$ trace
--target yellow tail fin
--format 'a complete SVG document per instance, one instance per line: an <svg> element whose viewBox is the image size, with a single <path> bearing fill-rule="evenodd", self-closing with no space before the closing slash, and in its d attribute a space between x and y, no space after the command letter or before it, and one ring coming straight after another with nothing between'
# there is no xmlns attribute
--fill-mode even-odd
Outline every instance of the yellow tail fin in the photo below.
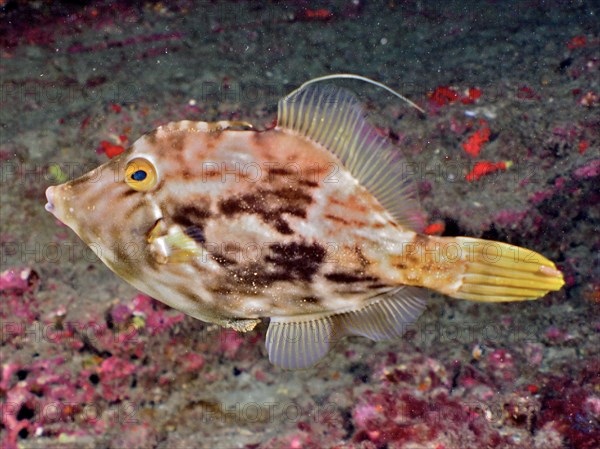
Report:
<svg viewBox="0 0 600 449"><path fill-rule="evenodd" d="M463 247L469 249L464 257L465 267L462 277L462 282L460 286L451 296L462 299L485 302L496 302L530 300L539 298L545 295L550 291L558 291L564 284L563 276L552 261L533 251L504 243L466 237L457 237L456 241Z"/></svg>

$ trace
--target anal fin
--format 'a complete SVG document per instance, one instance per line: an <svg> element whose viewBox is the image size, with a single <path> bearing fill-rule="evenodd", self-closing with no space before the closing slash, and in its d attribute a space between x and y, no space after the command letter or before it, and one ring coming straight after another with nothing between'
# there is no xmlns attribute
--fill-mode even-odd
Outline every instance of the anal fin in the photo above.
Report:
<svg viewBox="0 0 600 449"><path fill-rule="evenodd" d="M401 337L406 331L408 326L415 323L426 307L425 298L427 294L426 290L415 287L404 286L394 290L382 297L379 301L371 303L362 309L351 311L335 316L336 326L346 335L360 335L375 341L389 340Z"/></svg>
<svg viewBox="0 0 600 449"><path fill-rule="evenodd" d="M286 369L298 369L310 367L323 358L336 341L345 336L360 335L375 341L388 340L400 337L407 330L407 326L415 322L425 308L425 290L414 287L402 287L380 296L361 308L336 314L316 315L305 317L272 317L266 336L266 345L271 363Z"/></svg>
<svg viewBox="0 0 600 449"><path fill-rule="evenodd" d="M308 320L300 320L296 317L287 318L275 317L271 318L266 337L266 345L271 363L285 369L298 369L310 367L315 364L327 354L333 339L333 322L331 316L325 316Z"/></svg>

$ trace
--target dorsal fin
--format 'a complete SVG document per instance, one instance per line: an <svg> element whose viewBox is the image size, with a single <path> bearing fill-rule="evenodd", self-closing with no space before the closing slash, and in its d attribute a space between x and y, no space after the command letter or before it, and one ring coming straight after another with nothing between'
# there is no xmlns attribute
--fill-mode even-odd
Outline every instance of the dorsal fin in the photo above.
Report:
<svg viewBox="0 0 600 449"><path fill-rule="evenodd" d="M346 90L328 85L322 86L309 85L301 88L279 101L278 110L278 127L291 130L323 146L334 154L359 182L372 193L401 226L417 231L422 231L424 218L420 208L416 184L410 175L411 167L402 155L400 150L379 134L373 126L365 120L363 109L354 95Z"/></svg>

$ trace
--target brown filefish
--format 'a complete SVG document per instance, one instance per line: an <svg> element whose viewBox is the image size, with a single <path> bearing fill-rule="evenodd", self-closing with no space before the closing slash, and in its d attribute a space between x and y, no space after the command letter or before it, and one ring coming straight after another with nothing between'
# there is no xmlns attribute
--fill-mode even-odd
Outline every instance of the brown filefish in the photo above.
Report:
<svg viewBox="0 0 600 449"><path fill-rule="evenodd" d="M427 288L452 297L487 302L532 300L563 287L563 277L550 260L532 251L504 243L466 237L423 236L423 216L409 166L399 150L367 121L359 100L349 91L311 81L279 101L276 127L261 132L244 122L205 122L181 121L164 125L138 139L125 152L79 178L47 189L47 210L75 231L111 270L143 292L198 319L241 331L249 331L263 318L271 319L265 339L270 361L287 369L309 367L324 357L335 340L348 335L360 335L376 341L398 338L426 308Z"/></svg>

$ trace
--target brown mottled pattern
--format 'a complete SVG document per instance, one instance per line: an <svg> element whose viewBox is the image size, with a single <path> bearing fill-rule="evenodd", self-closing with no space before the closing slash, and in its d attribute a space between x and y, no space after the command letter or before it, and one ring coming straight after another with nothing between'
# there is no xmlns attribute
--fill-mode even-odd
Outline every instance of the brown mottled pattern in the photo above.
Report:
<svg viewBox="0 0 600 449"><path fill-rule="evenodd" d="M305 218L307 214L306 207L311 203L311 196L305 191L295 188L286 187L272 190L260 188L255 192L227 198L223 199L219 202L219 210L227 216L239 214L255 214L260 216L264 222L272 225L279 233L289 235L294 233L288 223L284 218L284 214L288 214L298 217Z"/></svg>
<svg viewBox="0 0 600 449"><path fill-rule="evenodd" d="M282 316L325 311L357 305L397 284L397 270L389 271L386 246L398 238L399 228L377 201L352 178L329 152L310 141L279 130L264 132L230 130L205 132L206 125L187 122L161 128L141 138L125 153L104 165L102 179L91 184L89 175L62 187L57 207L76 210L71 214L64 212L65 221L88 243L97 243L108 266L140 289L194 316L215 322L232 318L254 318L258 316ZM158 240L151 245L147 234L160 218L164 221L167 233L182 231L196 243L200 256L170 264ZM158 185L150 192L135 192L122 181L127 161L134 157L147 157L155 164L159 177ZM123 245L129 243L141 249L137 255L127 254ZM247 164L260 167L260 177L253 177Z"/></svg>
<svg viewBox="0 0 600 449"><path fill-rule="evenodd" d="M218 280L219 288L224 288L230 293L244 293L256 295L264 291L268 287L277 282L310 283L320 268L326 253L325 249L318 244L294 243L287 244L274 244L269 247L269 252L262 261L237 264L231 267L227 264L227 271Z"/></svg>

